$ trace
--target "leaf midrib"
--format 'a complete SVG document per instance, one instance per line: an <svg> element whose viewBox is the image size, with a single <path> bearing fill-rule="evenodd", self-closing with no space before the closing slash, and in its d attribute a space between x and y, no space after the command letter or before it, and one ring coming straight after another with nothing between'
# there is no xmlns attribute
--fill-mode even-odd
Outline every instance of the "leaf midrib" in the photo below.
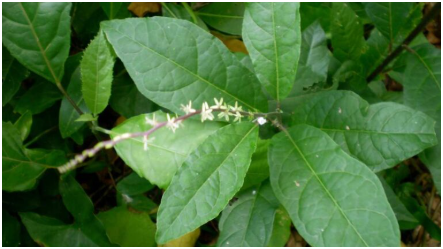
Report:
<svg viewBox="0 0 443 249"><path fill-rule="evenodd" d="M369 247L369 246L355 227L346 215L344 211L335 199L334 197L329 191L326 187L323 182L313 168L310 163L309 163L300 149L292 138L291 134L286 130L283 130L285 134L298 152L309 169L313 175L317 180L320 184L323 189L328 196L333 202L342 215L353 229L358 236L360 240L364 243L365 246Z"/></svg>
<svg viewBox="0 0 443 249"><path fill-rule="evenodd" d="M238 143L225 158L214 170L209 176L206 181L201 184L201 185L189 199L189 201L187 203L180 211L176 216L169 227L168 228L165 232L164 234L169 231L171 227L173 227L175 223L178 219L182 213L191 202L197 194L202 188L205 184L218 170L232 155L237 149L249 135L257 126L255 124L243 137Z"/></svg>
<svg viewBox="0 0 443 249"><path fill-rule="evenodd" d="M436 77L431 69L428 65L418 53L414 50L413 50L412 54L414 54L420 61L425 67L431 76L433 80L437 87L438 87L439 91L441 91L441 87L438 83L438 81Z"/></svg>
<svg viewBox="0 0 443 249"><path fill-rule="evenodd" d="M274 8L274 4L272 1L271 5L272 7L271 14L272 18L273 34L273 39L275 55L275 59L276 63L275 62L276 70L276 92L277 102L281 101L280 100L279 87L279 61L277 43L276 32L275 17Z"/></svg>
<svg viewBox="0 0 443 249"><path fill-rule="evenodd" d="M61 83L60 82L58 78L52 68L51 64L46 55L46 53L38 37L34 27L21 2L19 4L18 2L20 9L21 9L26 20L27 21L31 31L38 46L41 54L52 76L54 80L57 85Z"/></svg>

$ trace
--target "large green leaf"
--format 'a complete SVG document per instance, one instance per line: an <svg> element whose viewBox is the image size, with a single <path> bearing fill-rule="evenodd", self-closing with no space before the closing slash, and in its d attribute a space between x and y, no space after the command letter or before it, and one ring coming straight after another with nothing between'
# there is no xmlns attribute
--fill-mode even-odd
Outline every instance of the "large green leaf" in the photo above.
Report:
<svg viewBox="0 0 443 249"><path fill-rule="evenodd" d="M308 95L299 98L292 116L293 124L300 124L305 123L316 127L325 132L340 145L342 149L364 163L375 172L392 167L402 161L411 157L432 146L437 142L434 130L434 121L426 115L420 112L399 104L384 102L370 105L360 97L354 93L346 91L331 91Z"/></svg>
<svg viewBox="0 0 443 249"><path fill-rule="evenodd" d="M332 12L333 20L332 18L331 28L333 53L335 58L342 62L349 60L357 60L364 51L365 49L365 41L363 35L363 25L356 14L348 4L344 3L333 3Z"/></svg>
<svg viewBox="0 0 443 249"><path fill-rule="evenodd" d="M285 98L290 92L294 82L300 55L301 37L300 24L299 3L247 3L243 25L243 38L253 63L255 71L259 79L271 96L278 101Z"/></svg>
<svg viewBox="0 0 443 249"><path fill-rule="evenodd" d="M403 28L407 21L408 16L412 7L414 3L402 3L380 2L373 2L371 3L364 3L365 9L369 17L373 22L378 30L393 44L399 31Z"/></svg>
<svg viewBox="0 0 443 249"><path fill-rule="evenodd" d="M14 96L20 88L21 84L24 79L28 77L29 71L24 67L14 58L12 56L6 48L2 46L2 54L3 52L2 59L2 106L5 106Z"/></svg>
<svg viewBox="0 0 443 249"><path fill-rule="evenodd" d="M83 122L76 122L80 115L69 102L66 98L63 98L60 108L59 117L59 126L60 132L63 138L71 137L75 133L86 124ZM80 68L78 67L72 75L70 83L67 89L67 93L71 98L84 113L89 113L89 110L85 103L81 90L81 85L82 87Z"/></svg>
<svg viewBox="0 0 443 249"><path fill-rule="evenodd" d="M155 240L155 232L156 228L148 213L133 211L125 207L116 207L108 211L104 212L98 214L98 217L106 229L107 234L111 242L126 247L152 247L156 245Z"/></svg>
<svg viewBox="0 0 443 249"><path fill-rule="evenodd" d="M290 95L293 96L302 93L306 89L317 83L326 82L328 68L331 55L327 47L326 36L322 28L318 22L314 22L303 31L300 56L295 82Z"/></svg>
<svg viewBox="0 0 443 249"><path fill-rule="evenodd" d="M55 150L54 151L36 150L38 149L29 150L23 148L20 132L10 123L2 122L2 189L5 191L21 191L28 190L34 187L38 179L47 168L53 168L63 164L66 160L63 152Z"/></svg>
<svg viewBox="0 0 443 249"><path fill-rule="evenodd" d="M300 235L312 246L400 246L400 235L397 221L384 193L383 188L376 175L372 172L362 163L346 154L327 134L316 128L306 125L296 125L273 137L269 152L271 183L276 196L287 210Z"/></svg>
<svg viewBox="0 0 443 249"><path fill-rule="evenodd" d="M273 229L274 219L279 203L274 195L269 180L256 187L254 187L244 191L232 205L228 205L223 212L219 223L220 235L217 242L218 246L253 247L264 247L268 245Z"/></svg>
<svg viewBox="0 0 443 249"><path fill-rule="evenodd" d="M389 74L404 86L404 104L421 111L429 115L437 121L435 128L439 139L439 145L427 150L420 156L424 163L429 167L438 190L441 191L441 136L440 138L441 130L441 51L430 44L424 44L412 47L404 58L406 66Z"/></svg>
<svg viewBox="0 0 443 249"><path fill-rule="evenodd" d="M73 246L77 247L96 246L114 246L109 241L104 228L102 224L94 214L94 207L91 201L82 188L72 175L64 175L61 180L59 188L65 205L74 218L75 222L71 224L67 224L57 219L33 213L20 213L20 216L29 233L33 239L41 245L46 246L55 246L60 247Z"/></svg>
<svg viewBox="0 0 443 249"><path fill-rule="evenodd" d="M166 188L179 167L180 167L190 153L211 134L224 125L216 122L210 122L202 123L198 120L187 120L183 122L184 127L177 129L175 133L165 128L157 130L150 138L156 138L150 144L149 149L145 151L142 137L130 139L119 143L115 147L120 157L136 172L141 176L147 179L152 183L162 188ZM131 118L112 130L112 137L126 133L130 133L146 131L153 127L145 122L145 116L153 120L154 114L156 119L160 122L166 121L166 115L160 111L152 114L141 115Z"/></svg>
<svg viewBox="0 0 443 249"><path fill-rule="evenodd" d="M54 83L61 82L64 71L64 63L68 56L70 44L70 19L69 12L71 7L71 3L27 3L11 2L3 4L2 15L2 23L3 33L2 41L14 57L22 64L37 74Z"/></svg>
<svg viewBox="0 0 443 249"><path fill-rule="evenodd" d="M252 154L255 150L258 134L258 126L248 122L229 124L210 136L192 153L188 157L173 179L170 186L163 195L158 215L156 240L160 245L179 237L194 230L218 215L241 187L250 163Z"/></svg>
<svg viewBox="0 0 443 249"><path fill-rule="evenodd" d="M229 51L221 41L215 38L210 34L187 21L162 17L129 19L103 22L102 27L118 56L122 61L141 93L158 104L177 113L183 113L179 106L193 100L194 106L199 106L206 101L211 101L214 97L219 98L223 97L226 103L233 105L236 101L245 109L267 111L267 103L257 78L241 64L234 54Z"/></svg>
<svg viewBox="0 0 443 249"><path fill-rule="evenodd" d="M87 105L93 114L99 114L106 108L111 94L111 88L113 77L113 70L115 58L112 49L106 40L103 32L99 31L98 35L94 39L85 50L83 58L81 62L82 90L84 99Z"/></svg>
<svg viewBox="0 0 443 249"><path fill-rule="evenodd" d="M216 29L229 34L238 35L242 35L242 26L244 11L244 3L236 2L220 2L218 3L211 3L203 7L199 11L195 13L205 22L210 26Z"/></svg>

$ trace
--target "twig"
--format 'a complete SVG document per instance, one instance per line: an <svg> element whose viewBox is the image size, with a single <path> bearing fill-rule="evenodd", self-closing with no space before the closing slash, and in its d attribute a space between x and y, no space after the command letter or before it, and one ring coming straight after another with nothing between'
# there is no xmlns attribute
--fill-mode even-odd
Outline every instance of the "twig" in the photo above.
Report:
<svg viewBox="0 0 443 249"><path fill-rule="evenodd" d="M433 20L436 15L440 13L441 3L439 2L434 5L430 11L426 14L422 20L416 27L394 51L388 55L382 63L367 77L367 81L368 83L372 81L379 73L381 73L386 66L403 51L404 47L408 45L417 35L421 33L421 32L431 20Z"/></svg>
<svg viewBox="0 0 443 249"><path fill-rule="evenodd" d="M139 132L129 133L125 133L117 136L110 140L98 142L93 148L86 149L82 153L77 155L65 165L58 167L59 173L65 173L75 168L85 160L86 158L95 156L97 153L103 149L108 149L112 148L117 144L125 140L138 137L143 137L147 138L153 133L159 129L166 126L171 123L174 124L178 124L187 119L194 116L202 113L202 110L194 110L194 111L185 115L175 118L170 121L161 122L154 125L150 130ZM249 116L253 118L263 117L270 120L269 116L276 115L280 115L280 112L262 113L255 113L237 110L233 110L218 108L211 108L212 111L217 112L226 112L230 113L241 114L241 116ZM104 132L109 133L106 129L96 127L95 129Z"/></svg>

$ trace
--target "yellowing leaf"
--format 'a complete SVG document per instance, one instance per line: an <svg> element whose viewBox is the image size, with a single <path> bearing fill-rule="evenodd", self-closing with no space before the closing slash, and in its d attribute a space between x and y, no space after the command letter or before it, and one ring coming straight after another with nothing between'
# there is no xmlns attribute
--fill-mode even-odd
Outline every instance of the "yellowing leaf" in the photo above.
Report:
<svg viewBox="0 0 443 249"><path fill-rule="evenodd" d="M248 54L248 52L244 44L241 40L233 38L229 37L231 36L226 36L216 32L211 32L214 36L221 40L228 49L233 52L241 52L245 54Z"/></svg>
<svg viewBox="0 0 443 249"><path fill-rule="evenodd" d="M135 15L139 17L143 17L148 13L155 13L160 11L160 4L155 2L133 2L128 6L128 10L135 14Z"/></svg>
<svg viewBox="0 0 443 249"><path fill-rule="evenodd" d="M197 229L180 237L165 244L159 246L166 247L193 247L195 244L197 240L200 235L200 228L197 228Z"/></svg>

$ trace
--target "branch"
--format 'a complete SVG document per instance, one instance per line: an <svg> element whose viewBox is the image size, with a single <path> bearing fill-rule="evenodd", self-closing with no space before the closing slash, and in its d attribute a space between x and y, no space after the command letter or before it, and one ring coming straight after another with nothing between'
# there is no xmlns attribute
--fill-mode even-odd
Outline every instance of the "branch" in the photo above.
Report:
<svg viewBox="0 0 443 249"><path fill-rule="evenodd" d="M434 5L431 10L427 13L419 24L392 53L388 55L382 63L367 77L367 81L368 83L372 81L378 74L382 72L385 67L395 58L403 51L404 47L408 45L417 35L421 33L421 32L430 21L433 20L436 15L440 13L441 3L439 2Z"/></svg>
<svg viewBox="0 0 443 249"><path fill-rule="evenodd" d="M201 110L193 110L189 103L187 114L176 118L170 118L168 113L168 121L158 123L154 120L150 120L150 122L154 123L152 128L146 131L120 134L112 139L98 143L92 148L86 149L80 154L76 155L74 159L71 160L63 166L58 167L58 171L61 173L65 173L74 169L88 158L95 156L100 151L103 149L108 149L112 148L117 144L125 140L138 137L144 137L145 149L148 145L148 138L151 134L165 126L174 132L178 128L180 123L193 116L201 114L202 116L202 122L206 119L212 120L212 118L207 118L206 112L222 112L227 115L235 117L234 121L241 121L241 117L249 116L251 119L256 118L257 123L261 125L267 122L266 120L271 121L274 125L275 120L271 120L270 116L282 114L280 112L262 113L255 113L243 111L242 112L241 107L237 107L237 102L235 107L222 105L223 99L218 105L218 106L205 109L205 107ZM98 131L104 131L100 127ZM109 134L108 130L104 132Z"/></svg>

